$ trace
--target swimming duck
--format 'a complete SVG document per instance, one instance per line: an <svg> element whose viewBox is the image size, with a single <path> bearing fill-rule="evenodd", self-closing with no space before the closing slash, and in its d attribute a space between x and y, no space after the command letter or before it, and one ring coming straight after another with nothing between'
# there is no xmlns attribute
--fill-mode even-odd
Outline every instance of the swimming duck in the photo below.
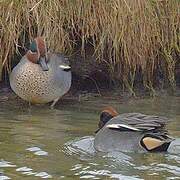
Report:
<svg viewBox="0 0 180 180"><path fill-rule="evenodd" d="M168 136L167 129L166 131L165 126L168 120L167 118L163 117L147 115L139 113L127 113L119 115L116 110L111 107L109 107L102 111L100 115L99 128L96 132L96 134L94 142L94 146L96 150L104 152L117 151L122 151L129 152L127 151L148 152L159 152L166 151L171 143L174 139Z"/></svg>
<svg viewBox="0 0 180 180"><path fill-rule="evenodd" d="M37 37L32 42L29 49L26 54L15 67L12 71L10 75L10 85L13 91L20 97L28 102L41 104L42 103L47 103L53 101L51 107L53 107L60 97L64 95L70 89L71 83L71 67L69 66L67 58L62 55L58 53L47 53L46 45L44 39L41 37Z"/></svg>

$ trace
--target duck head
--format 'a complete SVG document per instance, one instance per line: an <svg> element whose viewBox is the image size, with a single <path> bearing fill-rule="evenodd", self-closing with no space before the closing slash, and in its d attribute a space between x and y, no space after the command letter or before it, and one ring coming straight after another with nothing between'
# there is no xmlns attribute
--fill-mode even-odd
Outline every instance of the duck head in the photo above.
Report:
<svg viewBox="0 0 180 180"><path fill-rule="evenodd" d="M28 52L26 54L27 59L33 63L38 64L40 65L43 71L48 71L49 69L47 65L47 51L45 42L43 38L42 37L38 37L34 39L30 45Z"/></svg>
<svg viewBox="0 0 180 180"><path fill-rule="evenodd" d="M94 132L96 133L102 128L103 128L106 123L114 117L118 115L117 111L112 107L108 107L106 108L102 111L100 115L100 119L98 125L98 129Z"/></svg>

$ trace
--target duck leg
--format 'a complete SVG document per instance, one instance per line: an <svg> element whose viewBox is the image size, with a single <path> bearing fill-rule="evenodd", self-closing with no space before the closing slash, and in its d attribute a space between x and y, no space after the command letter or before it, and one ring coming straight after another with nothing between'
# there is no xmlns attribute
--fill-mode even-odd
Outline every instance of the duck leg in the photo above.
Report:
<svg viewBox="0 0 180 180"><path fill-rule="evenodd" d="M58 102L59 98L58 98L54 100L50 107L52 108L50 109L54 109L55 104Z"/></svg>

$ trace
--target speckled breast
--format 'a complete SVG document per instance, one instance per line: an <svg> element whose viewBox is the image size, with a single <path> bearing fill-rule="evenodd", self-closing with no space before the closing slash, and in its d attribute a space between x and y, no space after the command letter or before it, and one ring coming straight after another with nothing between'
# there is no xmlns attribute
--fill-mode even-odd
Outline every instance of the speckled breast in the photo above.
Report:
<svg viewBox="0 0 180 180"><path fill-rule="evenodd" d="M10 83L11 87L16 94L23 99L30 102L35 103L45 103L50 102L58 98L59 98L66 93L69 89L71 85L71 72L57 72L59 73L63 75L61 76L56 77L57 71L61 71L56 68L54 69L49 64L49 71L43 71L39 65L37 64L32 63L29 61L24 57L23 57L19 64L14 68L10 76Z"/></svg>

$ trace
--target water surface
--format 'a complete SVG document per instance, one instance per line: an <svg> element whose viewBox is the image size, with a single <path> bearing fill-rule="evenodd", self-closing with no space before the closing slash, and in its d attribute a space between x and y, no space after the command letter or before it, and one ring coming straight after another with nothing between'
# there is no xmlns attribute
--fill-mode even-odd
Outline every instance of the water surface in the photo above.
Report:
<svg viewBox="0 0 180 180"><path fill-rule="evenodd" d="M161 153L157 154L149 153L124 153L120 152L106 153L96 153L93 147L94 131L96 130L99 117L99 113L102 107L112 105L121 113L132 112L139 112L149 114L153 114L166 116L173 121L167 126L171 134L180 142L180 97L165 96L156 98L134 99L123 101L117 97L95 97L83 102L66 99L53 110L46 105L40 106L30 106L28 104L6 101L8 102L0 102L0 176L0 180L9 179L16 179L20 180L29 179L100 179L120 179L124 180L149 179L180 179L180 152L178 148L169 153Z"/></svg>

